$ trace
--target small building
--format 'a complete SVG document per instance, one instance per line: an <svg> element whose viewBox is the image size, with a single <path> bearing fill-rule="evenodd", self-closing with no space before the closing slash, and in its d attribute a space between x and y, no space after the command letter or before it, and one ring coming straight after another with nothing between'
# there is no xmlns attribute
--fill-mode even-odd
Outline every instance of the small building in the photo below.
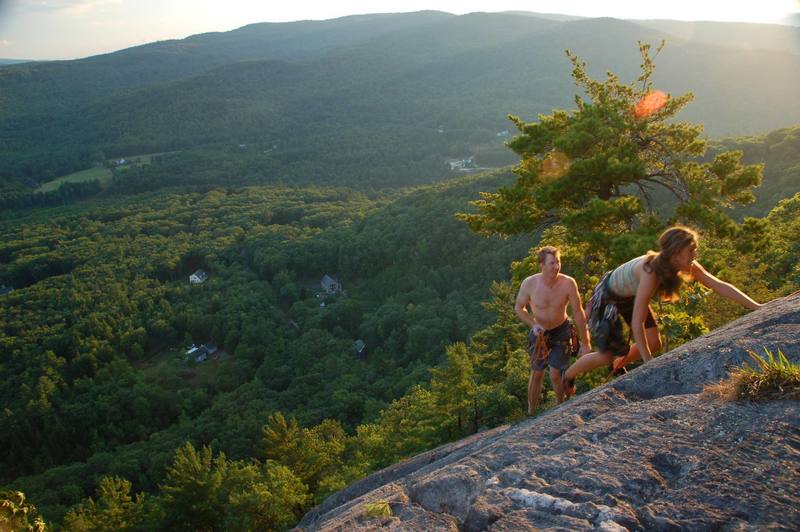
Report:
<svg viewBox="0 0 800 532"><path fill-rule="evenodd" d="M340 281L335 277L330 276L325 274L321 281L321 287L324 292L328 294L336 294L342 291L342 286Z"/></svg>
<svg viewBox="0 0 800 532"><path fill-rule="evenodd" d="M123 158L119 158L121 159L116 159L111 161L112 166L119 166L123 165L127 163L127 160Z"/></svg>
<svg viewBox="0 0 800 532"><path fill-rule="evenodd" d="M205 345L197 346L192 344L186 352L186 355L189 360L193 360L198 363L206 360L208 356L208 351Z"/></svg>
<svg viewBox="0 0 800 532"><path fill-rule="evenodd" d="M463 158L465 159L451 160L448 161L451 171L457 171L455 170L463 171L471 168L475 168L473 157Z"/></svg>
<svg viewBox="0 0 800 532"><path fill-rule="evenodd" d="M356 353L359 357L365 357L367 353L366 346L365 342L361 339L357 339L353 344L353 348Z"/></svg>
<svg viewBox="0 0 800 532"><path fill-rule="evenodd" d="M5 295L9 293L14 291L14 288L11 286L6 286L5 284L1 284L3 285L0 285L0 296Z"/></svg>
<svg viewBox="0 0 800 532"><path fill-rule="evenodd" d="M201 269L199 269L189 276L189 280L190 284L201 284L207 280L208 274Z"/></svg>
<svg viewBox="0 0 800 532"><path fill-rule="evenodd" d="M207 360L208 357L217 353L218 349L212 342L198 346L193 344L186 350L186 355L189 360L193 360L198 363Z"/></svg>

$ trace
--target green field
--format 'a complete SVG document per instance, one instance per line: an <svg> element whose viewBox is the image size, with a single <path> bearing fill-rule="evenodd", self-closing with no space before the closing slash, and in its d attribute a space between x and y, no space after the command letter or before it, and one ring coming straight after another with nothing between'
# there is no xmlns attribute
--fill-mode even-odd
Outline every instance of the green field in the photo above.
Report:
<svg viewBox="0 0 800 532"><path fill-rule="evenodd" d="M156 153L129 156L124 158L126 162L122 165L118 167L122 169L127 168L131 166L137 166L148 165L152 162L152 158L156 156L175 152L160 152Z"/></svg>
<svg viewBox="0 0 800 532"><path fill-rule="evenodd" d="M83 182L95 180L99 180L103 184L107 183L111 178L111 170L104 167L94 167L84 170L63 176L52 181L42 184L35 192L45 193L57 190L63 183L70 182Z"/></svg>
<svg viewBox="0 0 800 532"><path fill-rule="evenodd" d="M112 176L111 169L104 167L93 167L88 169L59 177L52 181L47 182L41 185L35 192L45 193L57 190L63 183L70 182L83 182L95 180L99 180L102 186L110 181ZM126 162L124 164L117 166L117 170L126 170L133 166L145 166L151 164L152 157L166 153L174 153L172 152L160 152L156 153L128 156L124 158Z"/></svg>

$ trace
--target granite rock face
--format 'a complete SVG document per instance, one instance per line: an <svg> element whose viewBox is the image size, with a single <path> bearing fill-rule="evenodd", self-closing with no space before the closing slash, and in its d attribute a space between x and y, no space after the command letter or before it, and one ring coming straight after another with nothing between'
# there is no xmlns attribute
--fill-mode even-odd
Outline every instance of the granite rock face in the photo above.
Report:
<svg viewBox="0 0 800 532"><path fill-rule="evenodd" d="M500 531L551 530L728 530L800 530L800 403L784 399L767 403L721 402L700 394L704 385L724 379L730 370L748 362L747 350L780 349L795 362L800 361L800 293L774 302L648 363L604 386L577 397L540 416L511 427L499 427L428 452L374 474L330 497L302 519L298 530L351 530L355 529ZM388 517L369 517L364 506L375 501L388 501L393 514Z"/></svg>

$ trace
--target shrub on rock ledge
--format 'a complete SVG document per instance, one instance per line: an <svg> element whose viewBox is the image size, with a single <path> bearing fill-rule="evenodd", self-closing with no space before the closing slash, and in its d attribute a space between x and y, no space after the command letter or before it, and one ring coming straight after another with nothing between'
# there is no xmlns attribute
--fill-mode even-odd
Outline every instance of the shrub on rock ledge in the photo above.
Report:
<svg viewBox="0 0 800 532"><path fill-rule="evenodd" d="M705 388L705 393L726 400L745 400L760 402L782 399L800 400L800 365L791 363L779 348L776 358L771 351L765 349L765 356L761 356L752 351L747 352L756 363L756 367L745 366L733 371L729 379Z"/></svg>

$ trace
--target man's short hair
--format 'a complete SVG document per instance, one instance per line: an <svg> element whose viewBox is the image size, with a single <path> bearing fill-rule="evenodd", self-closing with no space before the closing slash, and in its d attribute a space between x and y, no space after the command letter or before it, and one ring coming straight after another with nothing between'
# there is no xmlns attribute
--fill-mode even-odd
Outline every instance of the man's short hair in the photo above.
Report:
<svg viewBox="0 0 800 532"><path fill-rule="evenodd" d="M553 246L543 246L538 251L538 259L540 264L544 264L546 259L547 255L553 255L556 259L560 261L560 250Z"/></svg>

